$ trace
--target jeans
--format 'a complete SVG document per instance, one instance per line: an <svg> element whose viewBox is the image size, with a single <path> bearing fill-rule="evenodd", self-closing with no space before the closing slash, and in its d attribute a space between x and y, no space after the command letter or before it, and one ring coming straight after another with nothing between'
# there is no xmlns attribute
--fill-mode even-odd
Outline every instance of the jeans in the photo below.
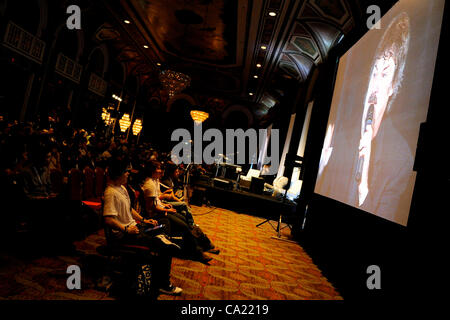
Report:
<svg viewBox="0 0 450 320"><path fill-rule="evenodd" d="M191 210L185 202L173 202L167 201L168 204L172 205L173 208L176 209L178 214L182 215L186 221L186 223L190 226L194 225L194 221Z"/></svg>
<svg viewBox="0 0 450 320"><path fill-rule="evenodd" d="M172 261L172 257L167 253L159 240L153 236L151 236L140 230L140 234L125 234L123 238L119 241L123 244L138 245L147 247L159 254L154 259L152 265L152 269L153 273L152 278L155 284L156 288L167 288L170 284L170 274Z"/></svg>
<svg viewBox="0 0 450 320"><path fill-rule="evenodd" d="M155 218L160 223L165 225L165 230L169 236L180 236L183 238L183 242L181 245L183 252L188 256L193 258L197 258L201 256L203 251L200 246L197 240L192 233L191 228L187 223L185 218L182 214L176 213L168 213L167 216L162 214L157 215Z"/></svg>

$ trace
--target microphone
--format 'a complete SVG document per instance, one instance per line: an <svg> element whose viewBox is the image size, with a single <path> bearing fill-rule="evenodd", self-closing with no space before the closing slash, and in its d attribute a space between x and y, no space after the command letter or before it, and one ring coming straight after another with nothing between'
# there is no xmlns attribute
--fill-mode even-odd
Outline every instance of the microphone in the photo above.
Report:
<svg viewBox="0 0 450 320"><path fill-rule="evenodd" d="M369 107L365 122L366 126L366 130L367 128L367 126L372 125L373 121L374 111L374 105L372 102Z"/></svg>
<svg viewBox="0 0 450 320"><path fill-rule="evenodd" d="M229 160L229 158L222 154L219 154L219 156L226 160Z"/></svg>
<svg viewBox="0 0 450 320"><path fill-rule="evenodd" d="M364 156L360 156L358 160L356 173L356 177L355 178L357 182L361 181L363 168L364 160Z"/></svg>
<svg viewBox="0 0 450 320"><path fill-rule="evenodd" d="M374 110L374 103L376 103L376 96L373 92L369 99L369 103L371 103L368 110L365 121L365 130L363 131L367 131L369 126L371 126L373 122ZM356 174L355 178L357 182L361 181L363 168L365 159L364 160L364 156L360 156L358 159L357 165Z"/></svg>

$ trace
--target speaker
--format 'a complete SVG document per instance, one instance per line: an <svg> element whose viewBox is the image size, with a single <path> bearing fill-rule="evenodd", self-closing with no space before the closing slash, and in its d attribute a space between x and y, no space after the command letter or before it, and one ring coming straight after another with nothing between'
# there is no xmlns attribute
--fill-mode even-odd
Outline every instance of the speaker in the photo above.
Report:
<svg viewBox="0 0 450 320"><path fill-rule="evenodd" d="M258 194L262 194L264 189L264 184L265 182L263 178L259 177L252 177L250 187L250 192Z"/></svg>

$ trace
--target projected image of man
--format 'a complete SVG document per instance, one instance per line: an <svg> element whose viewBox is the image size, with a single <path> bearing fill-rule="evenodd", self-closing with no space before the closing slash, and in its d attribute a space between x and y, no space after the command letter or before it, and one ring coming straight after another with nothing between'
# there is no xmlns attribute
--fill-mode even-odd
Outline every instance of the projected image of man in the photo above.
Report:
<svg viewBox="0 0 450 320"><path fill-rule="evenodd" d="M357 183L357 206L364 206L376 211L384 211L383 215L394 211L397 206L396 202L407 184L408 175L403 175L399 162L404 161L405 168L412 159L412 154L403 138L391 120L389 114L393 103L401 85L409 43L409 19L406 13L401 13L389 25L381 40L376 52L364 104L364 110L361 122L361 134L359 142L358 159L356 166L355 179ZM390 166L395 172L388 172Z"/></svg>

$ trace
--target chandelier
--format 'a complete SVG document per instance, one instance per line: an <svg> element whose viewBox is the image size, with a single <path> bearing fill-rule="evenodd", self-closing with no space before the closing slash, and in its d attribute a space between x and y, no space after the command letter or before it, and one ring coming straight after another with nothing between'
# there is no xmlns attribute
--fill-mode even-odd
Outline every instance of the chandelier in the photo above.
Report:
<svg viewBox="0 0 450 320"><path fill-rule="evenodd" d="M113 118L111 118L111 114L104 108L102 108L102 112L101 117L103 121L104 121L106 125L110 125L112 122Z"/></svg>
<svg viewBox="0 0 450 320"><path fill-rule="evenodd" d="M131 123L130 117L129 114L125 113L119 121L120 128L122 132L124 132L130 127Z"/></svg>
<svg viewBox="0 0 450 320"><path fill-rule="evenodd" d="M102 120L103 120L105 121L108 116L108 114L109 114L105 108L102 108L102 112L101 116Z"/></svg>
<svg viewBox="0 0 450 320"><path fill-rule="evenodd" d="M190 85L190 81L191 81L190 77L182 73L177 72L170 70L165 70L160 73L159 77L160 81L164 88L168 93L170 98L177 94L183 90Z"/></svg>
<svg viewBox="0 0 450 320"><path fill-rule="evenodd" d="M140 119L136 119L133 125L132 129L133 135L138 135L142 129L142 120Z"/></svg>
<svg viewBox="0 0 450 320"><path fill-rule="evenodd" d="M206 112L198 110L192 110L190 113L191 116L195 123L201 123L206 120L209 116L210 115Z"/></svg>

